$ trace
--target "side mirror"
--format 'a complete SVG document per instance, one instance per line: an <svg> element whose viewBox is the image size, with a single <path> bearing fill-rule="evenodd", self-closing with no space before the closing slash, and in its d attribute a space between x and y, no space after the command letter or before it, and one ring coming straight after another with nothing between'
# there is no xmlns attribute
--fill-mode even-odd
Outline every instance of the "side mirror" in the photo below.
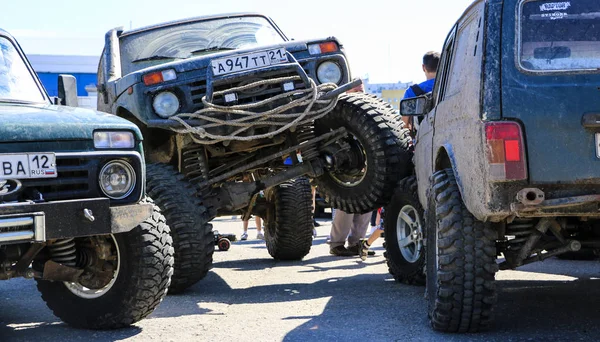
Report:
<svg viewBox="0 0 600 342"><path fill-rule="evenodd" d="M77 107L78 105L77 89L76 78L71 75L59 75L58 80L58 96L60 99L60 105L73 107Z"/></svg>
<svg viewBox="0 0 600 342"><path fill-rule="evenodd" d="M403 116L417 116L427 114L432 108L433 103L431 93L424 95L413 98L403 99L400 104L400 114Z"/></svg>

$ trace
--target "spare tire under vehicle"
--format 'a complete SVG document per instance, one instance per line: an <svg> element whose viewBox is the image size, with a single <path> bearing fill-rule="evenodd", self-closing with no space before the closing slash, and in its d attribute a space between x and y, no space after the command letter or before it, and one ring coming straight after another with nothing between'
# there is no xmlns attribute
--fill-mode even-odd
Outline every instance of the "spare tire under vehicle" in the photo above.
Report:
<svg viewBox="0 0 600 342"><path fill-rule="evenodd" d="M400 116L390 105L375 97L360 93L341 94L337 106L327 115L315 123L315 129L318 135L342 127L346 128L348 136L334 144L351 152L352 160L343 167L328 172L314 180L320 192L333 207L349 213L365 213L381 207L388 203L399 180L410 175L412 170L412 144L409 130L405 128ZM340 149L331 149L334 153ZM335 154L328 156L335 159Z"/></svg>
<svg viewBox="0 0 600 342"><path fill-rule="evenodd" d="M281 260L300 260L309 253L312 243L312 234L314 227L312 209L312 195L310 183L307 178L298 178L284 183L272 188L268 189L265 194L266 199L269 204L266 214L265 221L265 240L268 252L273 258Z"/></svg>

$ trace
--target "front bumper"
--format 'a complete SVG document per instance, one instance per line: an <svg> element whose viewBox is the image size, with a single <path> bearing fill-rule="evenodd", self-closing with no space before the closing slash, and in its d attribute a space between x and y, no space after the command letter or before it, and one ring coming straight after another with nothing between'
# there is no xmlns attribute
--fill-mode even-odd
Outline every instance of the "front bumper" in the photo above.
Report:
<svg viewBox="0 0 600 342"><path fill-rule="evenodd" d="M6 244L32 242L42 242L50 240L97 235L102 235L128 232L152 214L152 204L139 204L110 207L110 200L106 198L96 198L94 199L72 200L41 203L14 203L0 204L0 245Z"/></svg>

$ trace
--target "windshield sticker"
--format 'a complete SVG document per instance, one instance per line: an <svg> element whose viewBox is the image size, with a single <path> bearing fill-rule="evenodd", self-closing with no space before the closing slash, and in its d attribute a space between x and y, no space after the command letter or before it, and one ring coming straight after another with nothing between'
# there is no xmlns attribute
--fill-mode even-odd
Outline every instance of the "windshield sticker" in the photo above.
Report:
<svg viewBox="0 0 600 342"><path fill-rule="evenodd" d="M549 19L551 20L564 19L570 15L568 13L560 12L555 12L553 13L545 13L541 14L541 18Z"/></svg>
<svg viewBox="0 0 600 342"><path fill-rule="evenodd" d="M571 7L571 2L555 2L551 3L547 3L540 5L540 11L554 11L565 10Z"/></svg>

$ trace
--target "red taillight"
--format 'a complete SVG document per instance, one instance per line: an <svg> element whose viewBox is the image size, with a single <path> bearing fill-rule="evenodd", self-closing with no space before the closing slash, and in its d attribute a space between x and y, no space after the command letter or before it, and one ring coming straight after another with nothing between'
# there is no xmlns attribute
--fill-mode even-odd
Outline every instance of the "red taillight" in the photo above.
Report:
<svg viewBox="0 0 600 342"><path fill-rule="evenodd" d="M490 176L492 180L502 181L503 180L523 180L527 178L527 174L523 142L523 137L520 126L514 122L492 122L486 124L485 128L488 151L488 161L490 165Z"/></svg>

